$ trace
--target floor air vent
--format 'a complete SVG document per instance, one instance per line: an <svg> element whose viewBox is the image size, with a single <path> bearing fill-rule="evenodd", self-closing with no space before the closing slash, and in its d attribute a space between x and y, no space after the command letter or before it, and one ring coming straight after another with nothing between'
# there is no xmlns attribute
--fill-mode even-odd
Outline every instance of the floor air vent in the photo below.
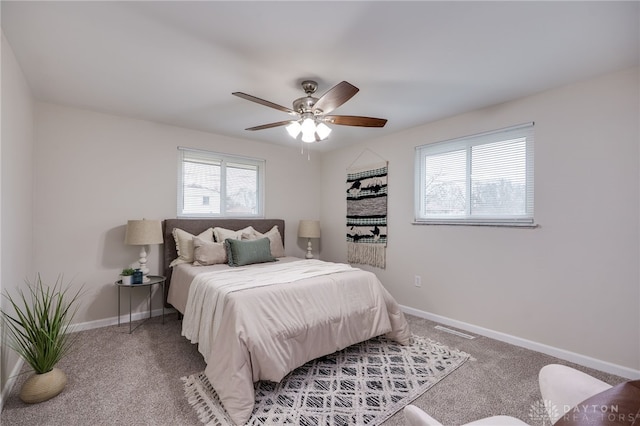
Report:
<svg viewBox="0 0 640 426"><path fill-rule="evenodd" d="M434 328L448 333L453 334L466 339L475 339L475 336L470 335L459 331L442 326L438 325L437 324Z"/></svg>

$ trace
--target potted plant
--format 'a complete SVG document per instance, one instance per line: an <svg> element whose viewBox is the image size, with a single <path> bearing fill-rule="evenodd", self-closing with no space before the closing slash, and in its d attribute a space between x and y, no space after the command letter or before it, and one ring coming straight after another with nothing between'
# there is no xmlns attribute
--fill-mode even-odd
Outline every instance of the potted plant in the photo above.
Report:
<svg viewBox="0 0 640 426"><path fill-rule="evenodd" d="M131 285L132 283L132 277L135 272L135 270L131 268L126 268L124 269L123 269L120 275L121 279L123 285Z"/></svg>
<svg viewBox="0 0 640 426"><path fill-rule="evenodd" d="M18 296L14 298L6 292L4 294L14 312L1 311L3 323L7 332L7 344L35 371L21 387L20 398L27 403L35 403L47 400L59 394L66 384L66 374L55 366L70 350L75 339L69 332L68 328L77 308L76 303L80 295L81 288L76 293L68 294L69 286L64 286L60 276L52 287L44 285L39 274L33 284L27 281L28 293L18 290Z"/></svg>

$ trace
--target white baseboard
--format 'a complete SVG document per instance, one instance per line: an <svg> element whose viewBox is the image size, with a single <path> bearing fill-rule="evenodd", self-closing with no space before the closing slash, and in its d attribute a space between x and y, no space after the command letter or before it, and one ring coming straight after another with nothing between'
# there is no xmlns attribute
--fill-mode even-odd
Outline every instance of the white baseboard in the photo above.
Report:
<svg viewBox="0 0 640 426"><path fill-rule="evenodd" d="M18 375L22 369L24 362L22 358L19 358L11 372L7 381L4 387L0 396L0 412L2 411L6 397L12 390Z"/></svg>
<svg viewBox="0 0 640 426"><path fill-rule="evenodd" d="M412 315L457 328L511 344L521 347L539 352L583 366L630 379L640 379L640 371L630 368L565 350L493 330L488 329L446 317L401 305L401 309L405 312Z"/></svg>
<svg viewBox="0 0 640 426"><path fill-rule="evenodd" d="M118 324L118 317L114 315L114 317L98 320L69 325L69 331L74 332L95 329ZM0 411L2 411L3 405L6 398L12 390L16 380L16 376L20 373L24 364L24 360L19 358L10 375L0 395ZM149 318L149 311L133 313L131 316L132 321L134 321ZM120 315L120 325L128 325L129 321L129 313L125 315ZM162 316L162 309L160 308L152 311L152 317ZM165 308L164 313L166 315L177 312L172 308Z"/></svg>
<svg viewBox="0 0 640 426"><path fill-rule="evenodd" d="M81 323L74 324L70 326L70 331L73 332L95 329L118 324L118 316ZM131 320L135 321L149 318L149 312L142 312L132 313ZM127 325L129 322L129 313L120 316L120 325ZM161 316L162 314L162 308L152 310L152 317ZM164 313L166 315L177 312L172 308L165 308Z"/></svg>

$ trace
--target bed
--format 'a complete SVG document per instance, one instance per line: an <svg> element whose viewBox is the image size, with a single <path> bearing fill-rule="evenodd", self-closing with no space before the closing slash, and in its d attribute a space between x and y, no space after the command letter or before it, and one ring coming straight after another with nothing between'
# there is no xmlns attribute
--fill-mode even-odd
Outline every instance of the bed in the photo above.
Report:
<svg viewBox="0 0 640 426"><path fill-rule="evenodd" d="M373 273L342 264L285 256L283 248L276 261L241 264L236 268L220 263L195 266L187 261L168 267L179 256L173 234L176 228L194 236L206 234L211 227L232 230L254 229L259 237L268 234L269 238L257 238L252 241L244 241L246 234L229 244L233 259L243 258L233 248L256 247L274 243L274 225L283 238L285 229L284 221L276 219L251 220L229 219L212 220L190 219L168 219L163 222L165 273L168 279L167 302L183 314L182 334L198 347L206 362L205 373L232 421L237 424L245 424L251 416L255 400L254 383L261 380L278 382L293 370L309 361L382 334L405 345L411 342L409 327L399 306ZM276 250L270 245L271 254Z"/></svg>

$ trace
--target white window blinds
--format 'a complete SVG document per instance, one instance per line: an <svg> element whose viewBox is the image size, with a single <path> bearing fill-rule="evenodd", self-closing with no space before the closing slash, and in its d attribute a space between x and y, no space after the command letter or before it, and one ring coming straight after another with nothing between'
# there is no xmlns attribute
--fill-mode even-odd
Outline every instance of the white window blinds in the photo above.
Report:
<svg viewBox="0 0 640 426"><path fill-rule="evenodd" d="M264 172L265 164L264 160L231 156L207 151L195 150L179 147L178 199L178 217L262 217L264 200Z"/></svg>
<svg viewBox="0 0 640 426"><path fill-rule="evenodd" d="M534 145L533 122L496 131L416 147L416 222L424 223L479 224L502 225L533 225L534 201L533 151Z"/></svg>

